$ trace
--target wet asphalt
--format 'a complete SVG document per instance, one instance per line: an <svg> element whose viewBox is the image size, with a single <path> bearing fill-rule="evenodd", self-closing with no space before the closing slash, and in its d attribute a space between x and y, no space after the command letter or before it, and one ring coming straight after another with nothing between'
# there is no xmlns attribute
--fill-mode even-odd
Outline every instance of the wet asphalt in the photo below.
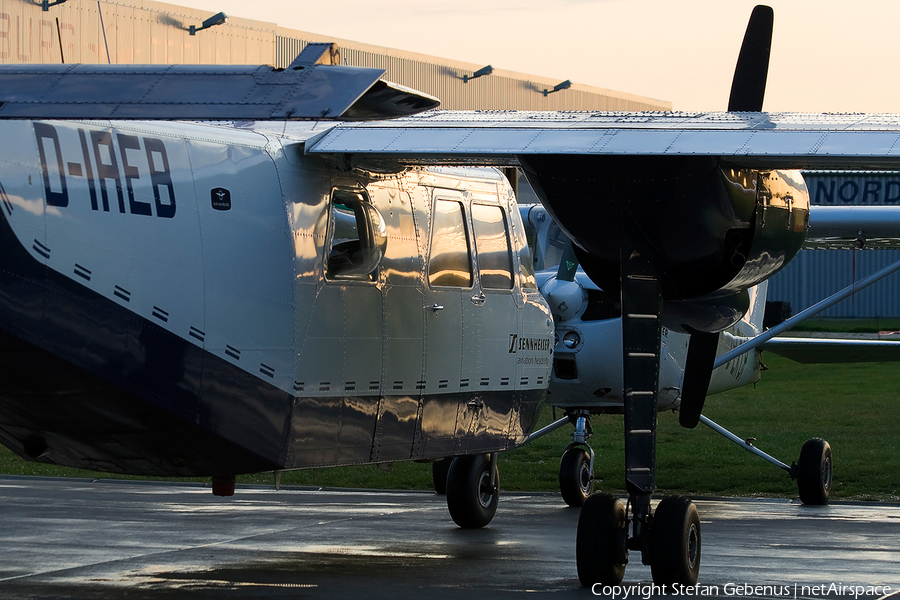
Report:
<svg viewBox="0 0 900 600"><path fill-rule="evenodd" d="M0 598L273 598L422 598L593 597L592 591L578 585L574 553L578 509L566 508L557 494L504 492L495 520L484 530L460 530L448 516L444 498L428 492L239 488L233 498L216 498L206 485L0 477ZM650 571L634 553L621 589L592 590L608 597L831 598L871 598L900 590L900 504L834 503L825 507L809 507L787 499L723 499L697 498L703 537L700 581L696 589L653 589Z"/></svg>

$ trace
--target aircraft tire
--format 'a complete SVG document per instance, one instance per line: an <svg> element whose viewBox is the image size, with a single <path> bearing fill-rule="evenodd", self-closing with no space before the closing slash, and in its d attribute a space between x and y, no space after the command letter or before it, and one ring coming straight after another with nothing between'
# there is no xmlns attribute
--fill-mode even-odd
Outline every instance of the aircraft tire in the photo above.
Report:
<svg viewBox="0 0 900 600"><path fill-rule="evenodd" d="M561 458L559 476L559 486L562 497L568 506L582 506L591 494L593 487L593 478L590 467L590 457L587 451L582 448L575 447L567 449Z"/></svg>
<svg viewBox="0 0 900 600"><path fill-rule="evenodd" d="M489 455L481 454L455 457L450 466L447 477L447 503L450 514L455 523L462 528L480 528L489 524L495 514L499 499L499 474L497 469L494 471L496 486L491 486L491 460Z"/></svg>
<svg viewBox="0 0 900 600"><path fill-rule="evenodd" d="M578 577L583 586L591 588L594 584L609 585L619 585L623 580L628 551L624 548L627 535L627 522L625 506L619 498L609 494L597 494L587 498L582 507L577 527L576 546L576 557Z"/></svg>
<svg viewBox="0 0 900 600"><path fill-rule="evenodd" d="M453 457L448 457L432 463L432 473L434 489L437 495L446 495L447 491L447 478L449 469L453 459Z"/></svg>
<svg viewBox="0 0 900 600"><path fill-rule="evenodd" d="M688 586L696 585L699 573L701 550L701 539L699 514L696 507L689 498L682 496L671 496L663 499L658 505L650 527L651 571L653 582L658 585L669 584L678 584Z"/></svg>
<svg viewBox="0 0 900 600"><path fill-rule="evenodd" d="M804 505L824 505L828 503L832 484L833 473L832 452L828 442L820 438L813 438L804 442L797 465L797 479L799 496Z"/></svg>

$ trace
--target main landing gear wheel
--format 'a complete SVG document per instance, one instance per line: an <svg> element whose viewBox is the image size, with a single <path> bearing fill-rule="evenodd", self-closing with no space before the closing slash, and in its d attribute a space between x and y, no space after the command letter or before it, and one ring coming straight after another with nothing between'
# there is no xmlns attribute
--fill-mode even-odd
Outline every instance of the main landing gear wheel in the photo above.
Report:
<svg viewBox="0 0 900 600"><path fill-rule="evenodd" d="M796 474L800 499L806 505L824 505L828 502L832 485L833 469L831 448L827 441L820 438L813 438L804 443L797 465Z"/></svg>
<svg viewBox="0 0 900 600"><path fill-rule="evenodd" d="M701 550L700 518L696 507L689 498L681 496L671 496L663 499L658 505L650 528L651 570L653 582L659 585L667 584L696 585L699 573Z"/></svg>
<svg viewBox="0 0 900 600"><path fill-rule="evenodd" d="M446 495L447 491L447 478L450 466L453 460L453 457L448 457L432 463L432 473L434 489L437 495Z"/></svg>
<svg viewBox="0 0 900 600"><path fill-rule="evenodd" d="M566 449L561 459L559 475L559 484L561 495L568 506L582 506L591 495L593 487L593 475L591 471L591 465L590 456L587 451L579 447Z"/></svg>
<svg viewBox="0 0 900 600"><path fill-rule="evenodd" d="M617 585L622 582L627 561L627 528L626 509L620 498L607 494L598 494L588 498L582 507L577 528L576 547L576 557L578 577L583 586L590 587L595 584L610 585Z"/></svg>
<svg viewBox="0 0 900 600"><path fill-rule="evenodd" d="M492 461L490 455L474 455L460 456L453 459L447 475L447 501L450 514L456 524L463 528L481 528L490 523L496 511L499 498L499 470L494 466L492 475Z"/></svg>

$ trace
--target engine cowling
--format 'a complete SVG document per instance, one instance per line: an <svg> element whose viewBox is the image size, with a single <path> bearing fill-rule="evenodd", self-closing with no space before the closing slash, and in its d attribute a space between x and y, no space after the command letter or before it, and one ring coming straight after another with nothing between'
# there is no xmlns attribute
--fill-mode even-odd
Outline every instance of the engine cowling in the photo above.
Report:
<svg viewBox="0 0 900 600"><path fill-rule="evenodd" d="M677 331L721 331L738 321L748 309L746 290L773 275L790 261L805 241L809 218L809 194L799 171L762 171L724 166L710 157L645 157L533 156L520 158L526 174L548 211L574 242L579 262L592 280L607 293L618 293L623 231L637 232L656 254L661 270L665 325Z"/></svg>

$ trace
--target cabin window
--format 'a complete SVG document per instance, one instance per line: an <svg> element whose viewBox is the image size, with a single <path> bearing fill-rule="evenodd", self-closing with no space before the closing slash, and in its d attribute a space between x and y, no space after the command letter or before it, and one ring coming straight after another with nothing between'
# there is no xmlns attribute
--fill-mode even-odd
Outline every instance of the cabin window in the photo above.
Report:
<svg viewBox="0 0 900 600"><path fill-rule="evenodd" d="M331 212L331 237L326 263L326 278L331 279L349 279L373 281L377 278L377 268L385 252L387 244L386 226L380 214L363 193L340 190L335 190L332 195Z"/></svg>
<svg viewBox="0 0 900 600"><path fill-rule="evenodd" d="M482 289L509 290L513 288L512 260L508 238L506 217L501 207L477 204L472 204L472 215L477 253L477 260Z"/></svg>
<svg viewBox="0 0 900 600"><path fill-rule="evenodd" d="M435 203L430 257L428 268L428 279L431 286L471 287L473 279L469 238L465 223L465 217L462 204L456 201L437 199Z"/></svg>

